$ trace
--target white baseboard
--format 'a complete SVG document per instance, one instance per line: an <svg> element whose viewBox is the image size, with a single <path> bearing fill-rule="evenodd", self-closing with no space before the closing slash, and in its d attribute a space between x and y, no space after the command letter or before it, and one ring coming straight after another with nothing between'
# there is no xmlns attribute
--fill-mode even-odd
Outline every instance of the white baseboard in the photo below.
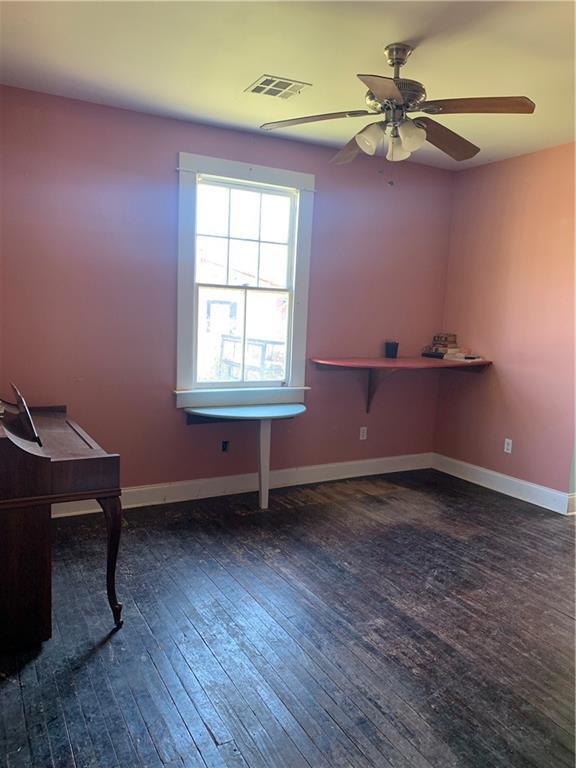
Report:
<svg viewBox="0 0 576 768"><path fill-rule="evenodd" d="M447 457L440 454L433 454L432 468L436 469L445 473L468 481L544 508L566 515L574 512L574 503L576 494L570 494L481 467Z"/></svg>
<svg viewBox="0 0 576 768"><path fill-rule="evenodd" d="M284 487L356 477L384 474L395 472L431 468L565 515L576 513L576 494L566 493L434 453L421 453L355 461L298 467L271 471L270 482L272 488ZM124 509L251 492L258 490L258 474L248 474L196 479L185 481L124 488L122 498ZM86 514L101 511L95 501L84 501L53 505L52 514L56 517Z"/></svg>
<svg viewBox="0 0 576 768"><path fill-rule="evenodd" d="M432 467L433 453L421 453L355 461L306 466L270 471L270 488L275 488L356 477L427 468ZM258 487L258 473L195 479L186 481L124 488L122 494L123 509L229 495L257 491ZM95 501L84 501L53 505L52 512L53 517L60 517L93 513L101 510Z"/></svg>

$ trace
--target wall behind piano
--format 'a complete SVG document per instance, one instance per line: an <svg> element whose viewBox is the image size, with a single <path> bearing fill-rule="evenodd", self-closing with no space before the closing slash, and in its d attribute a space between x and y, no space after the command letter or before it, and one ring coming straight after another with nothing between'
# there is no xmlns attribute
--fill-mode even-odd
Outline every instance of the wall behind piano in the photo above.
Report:
<svg viewBox="0 0 576 768"><path fill-rule="evenodd" d="M417 354L440 324L443 305L452 175L446 171L409 163L393 164L363 157L348 167L330 166L331 149L254 133L232 131L4 87L3 94L4 192L2 208L5 301L2 308L3 347L0 374L0 396L8 396L7 382L12 378L33 403L66 403L74 417L108 450L122 453L122 485L129 486L249 472L256 469L256 429L252 424L223 424L186 427L184 415L174 407L176 337L177 182L176 161L179 150L315 173L317 179L311 276L308 355L378 355L385 337L399 338L402 355ZM279 468L430 451L433 439L437 381L434 373L392 377L377 394L371 415L364 414L364 373L325 373L309 367L308 414L273 426L272 467ZM359 427L367 425L369 439L359 442ZM221 440L230 439L230 453L220 452Z"/></svg>

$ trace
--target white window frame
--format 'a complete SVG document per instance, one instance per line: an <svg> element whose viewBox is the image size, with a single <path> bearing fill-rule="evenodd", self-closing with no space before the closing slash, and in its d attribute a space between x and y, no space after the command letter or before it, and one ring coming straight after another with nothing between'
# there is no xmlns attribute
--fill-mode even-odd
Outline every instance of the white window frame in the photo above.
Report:
<svg viewBox="0 0 576 768"><path fill-rule="evenodd" d="M182 152L178 159L179 183L177 352L177 373L176 404L179 408L191 407L299 403L303 402L305 390L306 347L309 277L314 190L315 178L309 174ZM293 189L298 192L296 232L293 296L291 311L291 348L287 364L286 381L272 384L255 382L224 385L194 386L194 346L196 342L195 314L196 288L195 282L196 214L196 193L198 178L203 175L243 182Z"/></svg>

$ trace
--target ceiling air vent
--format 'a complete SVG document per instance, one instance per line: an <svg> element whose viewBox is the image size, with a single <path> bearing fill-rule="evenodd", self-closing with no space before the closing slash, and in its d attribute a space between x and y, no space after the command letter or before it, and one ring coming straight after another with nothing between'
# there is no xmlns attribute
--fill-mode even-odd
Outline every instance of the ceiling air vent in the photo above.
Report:
<svg viewBox="0 0 576 768"><path fill-rule="evenodd" d="M311 86L311 83L302 82L270 75L263 75L255 81L255 82L245 89L246 92L278 97L286 99L298 94L304 87Z"/></svg>

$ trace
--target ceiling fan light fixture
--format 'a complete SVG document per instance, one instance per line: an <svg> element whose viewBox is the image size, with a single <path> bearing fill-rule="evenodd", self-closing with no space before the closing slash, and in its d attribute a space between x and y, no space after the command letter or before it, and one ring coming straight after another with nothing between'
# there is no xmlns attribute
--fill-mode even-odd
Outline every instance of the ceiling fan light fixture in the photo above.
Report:
<svg viewBox="0 0 576 768"><path fill-rule="evenodd" d="M372 123L355 135L355 140L361 150L368 155L374 155L381 144L383 139L384 133L379 123Z"/></svg>
<svg viewBox="0 0 576 768"><path fill-rule="evenodd" d="M406 118L398 127L398 132L404 149L410 152L420 149L426 141L427 137L425 129L420 127L410 118Z"/></svg>
<svg viewBox="0 0 576 768"><path fill-rule="evenodd" d="M410 157L411 153L403 145L401 138L398 136L391 136L388 141L388 149L386 159L393 162L405 160Z"/></svg>

